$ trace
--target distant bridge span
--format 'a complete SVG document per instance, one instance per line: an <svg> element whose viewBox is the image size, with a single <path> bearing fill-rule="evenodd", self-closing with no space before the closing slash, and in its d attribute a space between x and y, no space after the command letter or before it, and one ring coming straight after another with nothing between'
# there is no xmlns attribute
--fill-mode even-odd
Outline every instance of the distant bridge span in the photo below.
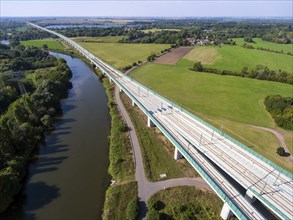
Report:
<svg viewBox="0 0 293 220"><path fill-rule="evenodd" d="M157 126L162 132L172 143L175 147L175 153L174 158L179 159L182 155L196 170L223 201L224 205L220 215L224 219L228 219L232 213L239 219L266 219L264 212L253 204L256 199L279 218L288 220L293 219L293 175L222 132L163 97L117 70L88 51L72 40L54 31L39 26L32 23L27 24L55 35L65 41L99 68L112 81L118 85L121 91L125 92L131 99L133 105L137 105L148 117L148 127ZM245 190L245 193L240 193L235 185L228 180L232 178Z"/></svg>

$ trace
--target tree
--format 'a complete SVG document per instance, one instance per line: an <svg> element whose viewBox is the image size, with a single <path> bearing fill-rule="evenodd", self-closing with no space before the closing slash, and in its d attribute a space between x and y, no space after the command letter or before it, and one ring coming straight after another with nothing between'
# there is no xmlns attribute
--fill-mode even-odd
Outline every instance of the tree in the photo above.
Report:
<svg viewBox="0 0 293 220"><path fill-rule="evenodd" d="M48 50L48 46L49 45L45 44L41 47L45 50Z"/></svg>
<svg viewBox="0 0 293 220"><path fill-rule="evenodd" d="M46 128L50 128L53 122L52 117L51 116L46 114L47 115L45 115L40 119L42 123Z"/></svg>
<svg viewBox="0 0 293 220"><path fill-rule="evenodd" d="M248 69L245 65L242 69L241 74L242 72L242 76L244 76L244 77L248 75Z"/></svg>
<svg viewBox="0 0 293 220"><path fill-rule="evenodd" d="M252 37L250 36L245 36L244 39L245 42L248 42L253 43L254 42Z"/></svg>
<svg viewBox="0 0 293 220"><path fill-rule="evenodd" d="M281 156L285 156L286 154L286 153L283 147L279 147L278 149L277 147L277 154Z"/></svg>
<svg viewBox="0 0 293 220"><path fill-rule="evenodd" d="M202 62L196 62L193 67L194 72L195 71L202 72L203 71L203 67L201 63Z"/></svg>

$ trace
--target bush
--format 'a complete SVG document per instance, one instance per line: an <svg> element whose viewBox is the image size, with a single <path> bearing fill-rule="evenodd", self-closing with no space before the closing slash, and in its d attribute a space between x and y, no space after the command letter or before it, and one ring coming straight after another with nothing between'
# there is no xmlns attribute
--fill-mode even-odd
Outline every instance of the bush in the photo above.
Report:
<svg viewBox="0 0 293 220"><path fill-rule="evenodd" d="M126 210L126 219L129 220L135 220L137 218L138 214L138 199L136 195L128 204Z"/></svg>
<svg viewBox="0 0 293 220"><path fill-rule="evenodd" d="M149 220L160 220L160 213L153 209L150 209L147 213L147 215L146 219Z"/></svg>
<svg viewBox="0 0 293 220"><path fill-rule="evenodd" d="M285 156L286 154L286 153L283 147L279 147L278 149L277 147L277 154L281 156Z"/></svg>
<svg viewBox="0 0 293 220"><path fill-rule="evenodd" d="M196 62L193 67L193 69L194 71L203 72L203 67L201 63L202 62Z"/></svg>

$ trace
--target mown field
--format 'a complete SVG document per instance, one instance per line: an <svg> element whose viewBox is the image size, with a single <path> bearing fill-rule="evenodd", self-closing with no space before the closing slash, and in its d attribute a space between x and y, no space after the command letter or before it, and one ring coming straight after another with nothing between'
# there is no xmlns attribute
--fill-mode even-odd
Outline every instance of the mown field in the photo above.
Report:
<svg viewBox="0 0 293 220"><path fill-rule="evenodd" d="M126 37L127 36L108 36L104 37L82 37L70 38L73 40L79 43L80 42L87 42L104 43L116 43L120 40Z"/></svg>
<svg viewBox="0 0 293 220"><path fill-rule="evenodd" d="M21 44L27 46L35 46L40 47L44 45L45 44L47 45L49 49L56 50L62 50L63 48L60 42L56 40L52 39L43 39L41 40L35 40L21 41Z"/></svg>
<svg viewBox="0 0 293 220"><path fill-rule="evenodd" d="M99 43L79 42L79 44L94 54L117 68L122 68L140 60L140 61L144 61L152 53L158 53L162 50L171 47L167 44L136 44L114 43Z"/></svg>
<svg viewBox="0 0 293 220"><path fill-rule="evenodd" d="M254 69L258 65L263 65L267 66L271 69L278 71L280 69L290 73L292 73L293 60L291 56L283 54L279 54L265 51L249 49L238 46L224 45L220 47L216 46L205 46L203 47L197 46L184 57L191 61L201 61L205 66L222 70L228 70L233 71L240 72L244 66L248 67L250 69Z"/></svg>
<svg viewBox="0 0 293 220"><path fill-rule="evenodd" d="M146 64L131 72L131 76L169 99L177 103L193 113L219 128L223 124L225 132L237 139L243 143L277 163L284 168L290 169L291 167L288 158L281 158L275 153L278 146L277 139L271 133L254 128L248 125L255 125L272 128L276 126L269 113L267 112L263 103L265 96L272 94L279 94L283 96L292 96L292 86L287 84L230 76L224 76L207 73L200 73L189 70L193 62L183 59L175 65L167 65L152 63Z"/></svg>
<svg viewBox="0 0 293 220"><path fill-rule="evenodd" d="M278 44L266 41L261 40L263 39L257 38L253 38L253 43L244 42L244 39L242 38L236 38L232 39L236 42L236 44L241 46L245 43L251 45L256 48L259 47L270 49L276 51L283 51L284 53L291 52L292 54L293 50L293 44Z"/></svg>

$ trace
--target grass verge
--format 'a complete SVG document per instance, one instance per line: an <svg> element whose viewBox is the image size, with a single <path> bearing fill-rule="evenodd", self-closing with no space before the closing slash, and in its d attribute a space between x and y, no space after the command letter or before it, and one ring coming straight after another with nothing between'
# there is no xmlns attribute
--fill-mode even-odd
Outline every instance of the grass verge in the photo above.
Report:
<svg viewBox="0 0 293 220"><path fill-rule="evenodd" d="M115 220L126 219L126 210L128 205L133 198L137 196L137 183L134 181L126 183L123 184L115 185L109 188L106 193L106 197L104 205L104 209L102 219L105 220Z"/></svg>
<svg viewBox="0 0 293 220"><path fill-rule="evenodd" d="M134 176L135 170L133 160L132 148L129 139L128 135L125 131L125 125L118 110L113 98L113 86L108 80L104 78L103 80L103 84L106 90L106 93L108 97L108 104L109 110L111 117L111 133L109 138L110 144L109 157L110 163L108 171L115 181L115 184L109 187L106 192L105 201L103 211L103 220L122 219L126 219L126 210L130 202L138 195L137 188L137 184L134 180Z"/></svg>
<svg viewBox="0 0 293 220"><path fill-rule="evenodd" d="M124 105L128 112L137 132L138 137L142 153L144 165L145 172L147 177L150 181L160 181L160 174L166 174L168 179L172 178L187 177L193 177L198 176L196 172L189 164L186 160L180 160L176 161L173 159L174 151L174 147L160 131L156 128L151 128L147 127L146 116L136 107L132 107L130 99L128 98L126 94L122 93L121 96Z"/></svg>
<svg viewBox="0 0 293 220"><path fill-rule="evenodd" d="M113 178L119 182L125 181L134 180L134 169L133 156L131 144L129 140L128 134L125 130L125 125L117 108L113 98L113 91L114 87L107 79L103 79L103 84L106 90L106 93L108 97L108 105L110 113L111 119L111 132L109 140L110 140L110 146L109 157L110 161L109 172Z"/></svg>
<svg viewBox="0 0 293 220"><path fill-rule="evenodd" d="M220 198L217 197L217 195L207 191L200 190L195 187L180 186L182 187L176 187L163 190L157 193L150 198L148 202L148 210L147 220L151 220L156 219L156 215L159 219L208 219L219 220L221 219L220 214L223 203ZM175 195L181 195L179 196L173 196Z"/></svg>

